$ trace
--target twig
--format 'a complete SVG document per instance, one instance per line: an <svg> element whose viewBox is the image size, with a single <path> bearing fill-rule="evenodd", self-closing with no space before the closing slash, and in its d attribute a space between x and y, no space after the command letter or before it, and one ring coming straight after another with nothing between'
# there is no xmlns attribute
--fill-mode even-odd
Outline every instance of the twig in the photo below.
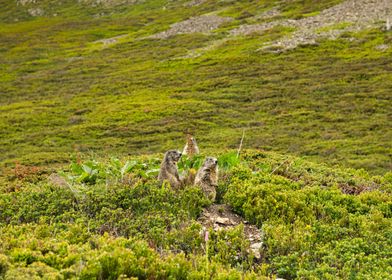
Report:
<svg viewBox="0 0 392 280"><path fill-rule="evenodd" d="M237 153L237 157L238 159L241 151L244 138L245 134L245 129L243 129L242 137L240 143Z"/></svg>
<svg viewBox="0 0 392 280"><path fill-rule="evenodd" d="M286 163L291 162L287 159L283 162L272 171L271 174L273 174L281 167Z"/></svg>
<svg viewBox="0 0 392 280"><path fill-rule="evenodd" d="M209 234L208 230L206 231L205 232L205 237L204 235L206 247L206 271L208 277L209 275L209 260L208 256L209 252Z"/></svg>

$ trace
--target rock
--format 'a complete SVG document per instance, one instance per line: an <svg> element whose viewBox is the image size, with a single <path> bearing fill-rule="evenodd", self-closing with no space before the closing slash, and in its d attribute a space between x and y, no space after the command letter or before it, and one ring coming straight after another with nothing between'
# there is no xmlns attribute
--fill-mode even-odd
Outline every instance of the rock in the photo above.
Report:
<svg viewBox="0 0 392 280"><path fill-rule="evenodd" d="M228 218L217 217L215 220L216 223L226 225L233 225L233 222Z"/></svg>
<svg viewBox="0 0 392 280"><path fill-rule="evenodd" d="M21 5L24 6L30 4L35 4L36 2L36 0L17 0L17 5Z"/></svg>
<svg viewBox="0 0 392 280"><path fill-rule="evenodd" d="M243 223L244 231L244 238L250 241L249 253L252 252L255 257L256 261L261 258L260 248L261 249L263 243L261 242L263 233L256 226L249 223L245 223L245 220L240 216L233 212L231 208L227 205L223 204L213 204L204 210L201 216L198 220L202 225L204 230L211 227L214 231L218 231L231 229Z"/></svg>
<svg viewBox="0 0 392 280"><path fill-rule="evenodd" d="M252 251L253 252L256 259L260 259L261 257L260 250L263 244L262 242L257 242L259 243L254 243L250 245L250 247Z"/></svg>
<svg viewBox="0 0 392 280"><path fill-rule="evenodd" d="M28 13L32 16L43 16L44 14L44 10L40 8L30 8L29 10L28 8Z"/></svg>

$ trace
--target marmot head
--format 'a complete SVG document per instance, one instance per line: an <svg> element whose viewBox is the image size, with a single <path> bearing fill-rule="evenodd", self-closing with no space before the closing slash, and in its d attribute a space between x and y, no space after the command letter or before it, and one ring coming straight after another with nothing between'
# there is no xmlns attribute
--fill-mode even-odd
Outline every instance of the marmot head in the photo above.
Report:
<svg viewBox="0 0 392 280"><path fill-rule="evenodd" d="M192 136L194 135L188 134L187 135L187 141L188 145L190 143L196 144L196 141L194 137Z"/></svg>
<svg viewBox="0 0 392 280"><path fill-rule="evenodd" d="M203 165L203 167L204 167L208 168L213 169L217 166L218 162L218 160L216 158L212 157L207 157Z"/></svg>
<svg viewBox="0 0 392 280"><path fill-rule="evenodd" d="M165 153L165 161L170 162L172 162L177 163L181 157L182 153L180 151L176 150L170 150Z"/></svg>

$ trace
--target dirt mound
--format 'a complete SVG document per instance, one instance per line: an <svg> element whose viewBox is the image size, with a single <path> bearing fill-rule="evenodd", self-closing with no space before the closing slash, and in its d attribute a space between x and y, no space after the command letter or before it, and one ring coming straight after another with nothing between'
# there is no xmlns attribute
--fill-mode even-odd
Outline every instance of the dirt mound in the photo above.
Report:
<svg viewBox="0 0 392 280"><path fill-rule="evenodd" d="M203 210L201 217L197 220L206 228L212 228L217 231L224 229L229 229L242 224L244 225L244 231L245 235L250 242L250 246L256 258L256 259L260 258L260 249L262 245L262 232L255 226L250 224L240 216L234 213L228 205L222 204L214 204Z"/></svg>
<svg viewBox="0 0 392 280"><path fill-rule="evenodd" d="M226 17L222 17L214 15L204 15L196 17L192 17L187 20L177 23L173 24L169 30L150 36L149 38L161 39L165 39L179 34L200 33L207 33L213 30L218 28L222 23L228 22L232 20L232 18Z"/></svg>

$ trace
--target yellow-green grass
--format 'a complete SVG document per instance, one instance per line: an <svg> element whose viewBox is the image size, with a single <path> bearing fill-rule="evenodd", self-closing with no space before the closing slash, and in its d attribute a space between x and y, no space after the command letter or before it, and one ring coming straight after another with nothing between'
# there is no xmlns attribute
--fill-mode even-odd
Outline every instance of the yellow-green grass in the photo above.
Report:
<svg viewBox="0 0 392 280"><path fill-rule="evenodd" d="M315 161L367 169L379 174L391 169L391 120L392 104L390 90L392 83L390 71L391 49L379 50L376 46L391 43L392 33L374 29L355 34L346 34L336 41L324 40L316 46L305 46L283 53L269 53L262 50L263 45L288 34L293 30L278 27L258 35L230 38L214 47L215 42L227 36L228 30L248 21L240 18L210 34L195 34L179 35L165 40L145 39L150 35L167 29L170 24L193 16L216 11L235 18L234 10L267 9L275 5L275 1L239 1L223 3L208 1L201 6L189 7L182 2L148 1L139 4L113 7L81 5L73 3L50 5L48 0L42 4L43 9L57 9L57 16L32 17L25 14L26 7L16 6L7 0L7 6L0 13L4 22L0 28L0 133L0 159L3 165L11 166L16 162L33 165L69 161L69 156L79 151L93 151L98 153L137 154L162 152L170 148L181 148L184 143L183 132L189 130L194 132L202 150L209 150L219 147L233 148L238 146L243 129L246 129L244 147L261 148L304 156ZM284 8L283 17L296 18L329 7L339 1L324 1L321 6L310 1L293 1ZM97 40L124 35L117 43L105 46ZM193 50L197 50L201 56L187 56ZM107 11L99 18L93 15ZM19 18L19 22L13 22L12 17Z"/></svg>

